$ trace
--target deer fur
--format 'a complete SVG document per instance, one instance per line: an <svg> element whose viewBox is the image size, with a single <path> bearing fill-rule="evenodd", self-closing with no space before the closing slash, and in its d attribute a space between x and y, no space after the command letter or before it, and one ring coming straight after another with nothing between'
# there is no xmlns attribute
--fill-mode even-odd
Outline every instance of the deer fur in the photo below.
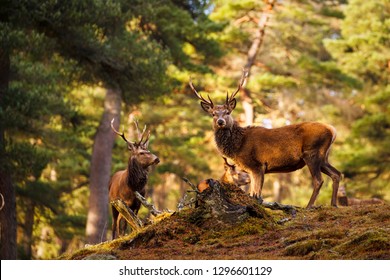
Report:
<svg viewBox="0 0 390 280"><path fill-rule="evenodd" d="M224 169L225 171L220 179L220 181L224 183L233 184L239 186L244 186L250 183L250 178L248 173L244 171L240 170L233 164L229 164L226 158L224 156Z"/></svg>
<svg viewBox="0 0 390 280"><path fill-rule="evenodd" d="M329 125L316 122L307 122L271 129L258 126L241 127L233 118L231 114L237 103L235 96L244 84L248 73L244 71L237 90L230 97L227 93L225 105L214 105L210 97L206 100L197 92L190 80L190 87L200 100L202 109L213 117L214 138L217 148L221 155L232 160L241 168L249 173L251 182L250 189L250 195L257 197L261 196L265 173L282 173L291 172L303 168L306 164L310 171L314 190L307 206L309 209L313 206L323 183L321 172L333 179L333 188L331 206L337 206L337 194L339 183L341 179L341 173L328 162L329 150L336 137L336 129Z"/></svg>
<svg viewBox="0 0 390 280"><path fill-rule="evenodd" d="M342 206L343 206L365 205L382 204L384 203L384 201L378 198L360 199L352 197L347 196L346 189L344 185L340 185L338 192L338 204Z"/></svg>
<svg viewBox="0 0 390 280"><path fill-rule="evenodd" d="M109 200L112 201L119 199L121 200L137 215L141 205L141 202L136 198L135 193L137 191L143 196L145 196L146 191L145 187L148 179L148 175L151 166L159 163L159 158L148 150L149 132L145 140L143 140L145 129L141 135L139 131L137 122L136 126L139 138L139 142L128 142L123 133L117 132L113 126L113 118L111 125L113 131L122 137L128 145L128 148L131 153L128 161L128 165L125 170L117 171L112 177L109 184ZM126 229L127 225L126 223L121 223L122 217L116 208L112 205L112 214L113 218L112 225L112 239L115 239L117 235L123 235Z"/></svg>

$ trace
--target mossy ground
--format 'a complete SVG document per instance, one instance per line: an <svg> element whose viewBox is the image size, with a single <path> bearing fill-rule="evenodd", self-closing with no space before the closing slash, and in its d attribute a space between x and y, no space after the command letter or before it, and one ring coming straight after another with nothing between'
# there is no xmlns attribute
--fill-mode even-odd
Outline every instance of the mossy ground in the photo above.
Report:
<svg viewBox="0 0 390 280"><path fill-rule="evenodd" d="M62 259L80 259L93 254L108 254L114 256L118 259L274 259L278 260L283 259L390 259L390 204L378 205L334 208L329 206L313 210L299 210L295 218L281 225L274 222L289 215L279 211L266 211L270 215L264 218L250 217L241 222L228 224L210 220L201 224L192 223L191 218L196 214L195 209L188 209L174 214L162 220L147 227L137 234L133 234L113 241L89 247L78 251L70 255L63 255Z"/></svg>

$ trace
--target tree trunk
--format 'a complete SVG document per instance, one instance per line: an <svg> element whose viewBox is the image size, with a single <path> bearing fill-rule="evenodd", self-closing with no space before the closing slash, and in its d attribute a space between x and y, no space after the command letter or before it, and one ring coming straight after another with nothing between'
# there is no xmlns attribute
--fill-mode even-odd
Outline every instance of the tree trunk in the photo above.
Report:
<svg viewBox="0 0 390 280"><path fill-rule="evenodd" d="M32 258L33 231L34 225L35 207L35 203L33 200L27 199L26 204L26 210L23 228L23 256L19 255L19 258L22 258L27 260L31 260Z"/></svg>
<svg viewBox="0 0 390 280"><path fill-rule="evenodd" d="M255 62L256 57L259 50L262 44L270 13L273 9L275 2L274 0L270 0L266 9L263 13L258 23L258 28L255 35L254 39L249 49L247 56L247 61L245 65L245 69L247 70L249 74L252 67ZM248 89L242 88L241 92L242 102L243 107L245 115L245 121L246 125L252 125L254 120L254 114L252 98Z"/></svg>
<svg viewBox="0 0 390 280"><path fill-rule="evenodd" d="M0 211L0 257L2 260L11 259L16 259L17 255L16 234L17 230L16 213L16 207L15 190L12 183L11 174L8 167L7 161L5 137L5 129L2 117L0 119L0 192L4 199L5 205ZM10 76L10 56L8 50L0 48L0 113L5 106L4 101L5 95L9 94L8 92Z"/></svg>
<svg viewBox="0 0 390 280"><path fill-rule="evenodd" d="M96 133L92 153L90 175L90 189L89 206L86 229L87 244L94 244L102 242L106 240L106 231L108 223L108 188L111 172L112 149L115 141L115 135L112 131L110 125L111 120L115 117L116 123L119 124L121 108L121 93L119 89L107 89L104 105L104 112L99 126Z"/></svg>

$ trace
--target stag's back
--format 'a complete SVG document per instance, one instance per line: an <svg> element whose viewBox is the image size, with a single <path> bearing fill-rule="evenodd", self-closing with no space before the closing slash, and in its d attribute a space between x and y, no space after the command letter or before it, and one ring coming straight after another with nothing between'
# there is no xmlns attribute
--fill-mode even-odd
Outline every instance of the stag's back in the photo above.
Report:
<svg viewBox="0 0 390 280"><path fill-rule="evenodd" d="M298 124L290 125L278 128L268 129L268 128L253 126L245 128L244 135L241 148L237 155L236 159L245 159L245 164L253 168L261 163L266 165L267 168L266 173L279 172L287 172L294 171L301 168L306 165L303 159L303 153L319 153L325 155L328 153L329 148L336 136L336 132L334 128L328 125L316 122L306 122Z"/></svg>

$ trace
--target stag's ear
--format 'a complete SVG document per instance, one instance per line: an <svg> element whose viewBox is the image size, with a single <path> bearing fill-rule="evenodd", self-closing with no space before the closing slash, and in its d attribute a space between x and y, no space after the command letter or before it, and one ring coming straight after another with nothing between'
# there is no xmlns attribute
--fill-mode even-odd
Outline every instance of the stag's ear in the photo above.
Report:
<svg viewBox="0 0 390 280"><path fill-rule="evenodd" d="M199 104L201 104L202 109L206 112L211 114L212 108L213 110L213 105L209 103L203 102L203 101Z"/></svg>
<svg viewBox="0 0 390 280"><path fill-rule="evenodd" d="M232 111L235 109L237 102L235 98L231 99L233 100L229 100L227 106L228 104L228 108L231 112Z"/></svg>

